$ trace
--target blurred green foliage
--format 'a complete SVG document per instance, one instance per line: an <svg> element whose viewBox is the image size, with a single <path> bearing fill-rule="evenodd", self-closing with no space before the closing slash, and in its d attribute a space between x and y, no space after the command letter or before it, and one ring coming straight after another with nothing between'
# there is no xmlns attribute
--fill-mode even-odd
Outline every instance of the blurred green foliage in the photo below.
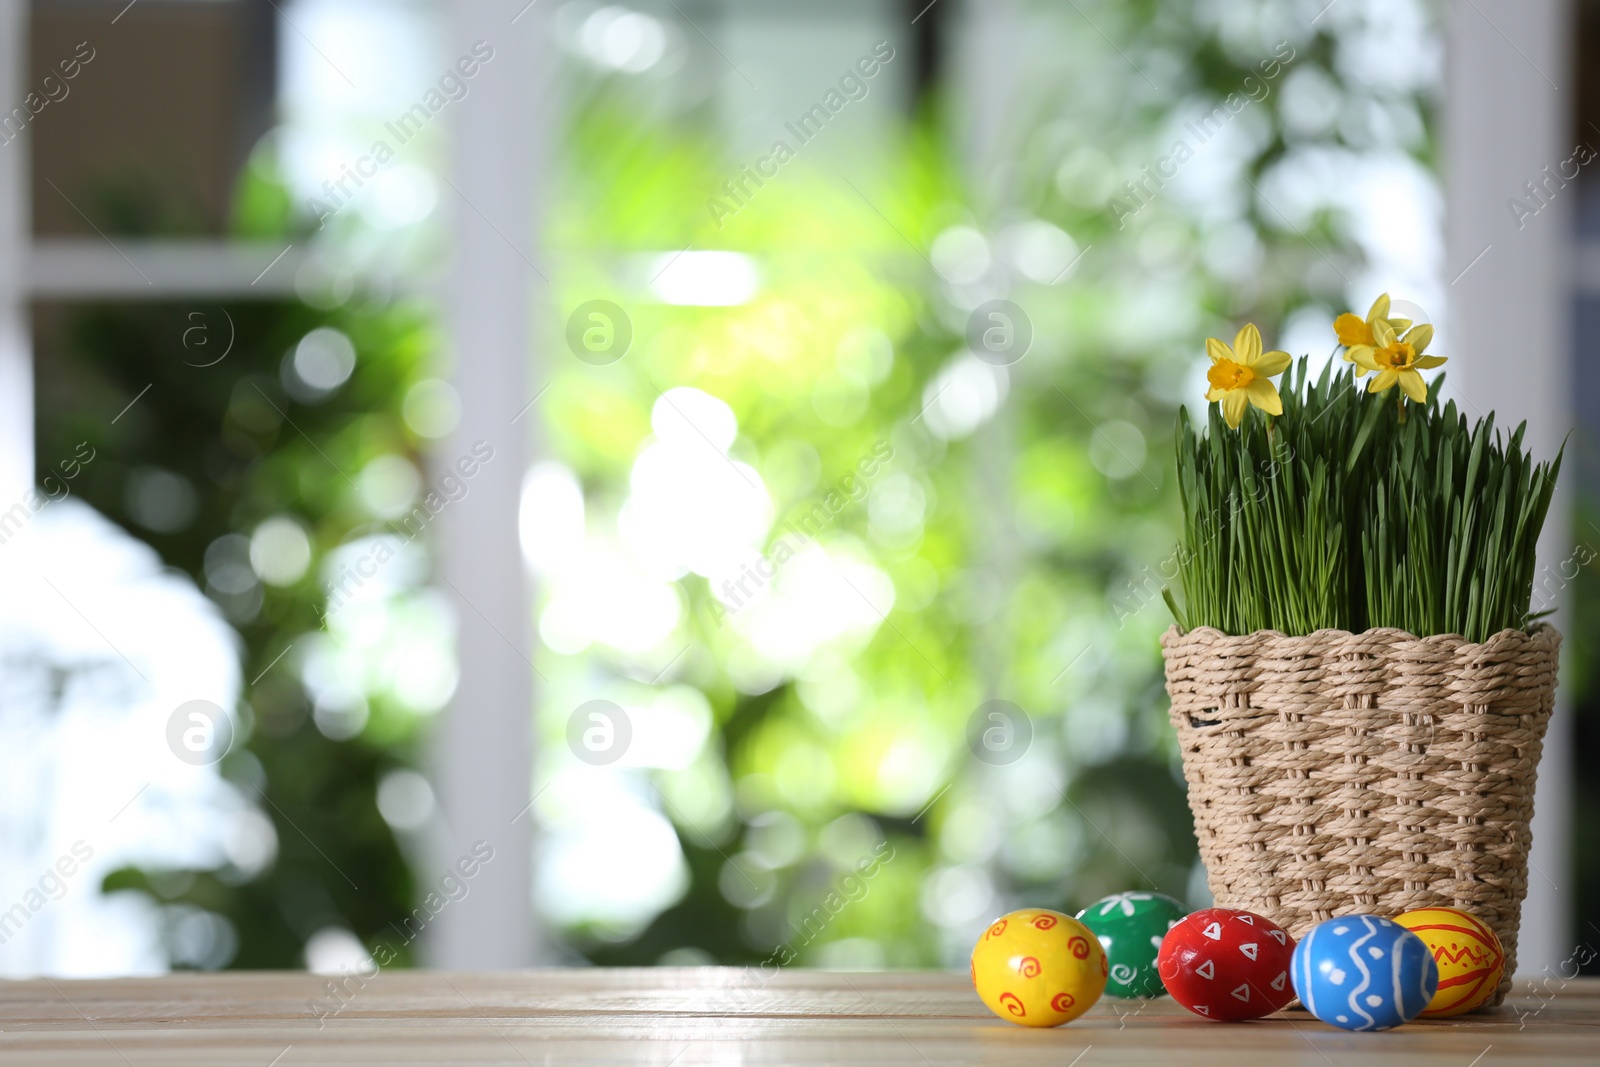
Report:
<svg viewBox="0 0 1600 1067"><path fill-rule="evenodd" d="M371 304L358 300L328 312L297 303L228 302L44 307L38 368L38 454L43 469L87 439L102 457L74 486L84 500L152 546L164 561L205 587L239 635L244 692L240 734L221 771L274 822L277 860L259 877L243 878L235 871L120 871L106 878L106 892L145 892L176 917L190 904L226 917L238 938L231 966L250 968L303 966L302 944L323 927L346 927L365 939L383 935L410 912L413 880L395 837L375 806L376 784L385 772L412 762L423 716L380 688L365 693L366 727L354 740L333 741L311 723L312 698L296 678L306 637L322 629L326 598L317 564L292 584L219 589L208 581L208 551L232 548L270 518L291 517L307 531L316 564L351 539L383 530L355 483L368 463L383 455L420 463L422 443L400 416L407 388L422 377L436 338L424 309L400 303ZM283 363L298 341L315 328L336 328L351 339L359 356L344 388L320 403L299 403L285 392ZM159 471L168 493L165 515L138 501L139 485ZM197 965L185 948L173 945L175 965Z"/></svg>
<svg viewBox="0 0 1600 1067"><path fill-rule="evenodd" d="M1086 13L1033 10L1012 86L1000 124L965 128L966 101L929 99L889 142L791 162L718 227L705 202L739 166L701 112L639 118L646 89L616 78L579 95L562 156L566 168L552 234L564 258L555 318L596 297L622 304L632 319L635 347L621 364L598 369L560 355L551 372L551 451L582 477L590 536L614 536L661 390L686 384L727 402L739 420L733 455L759 470L777 508L766 552L775 556L784 518L804 512L881 440L895 456L863 502L847 506L818 539L832 554L877 570L892 582L893 604L865 635L841 633L788 660L761 649L752 628L716 625L718 590L694 574L677 581L686 620L665 643L641 653L596 642L574 655L542 654L547 777L565 765L564 730L573 707L597 694L648 705L650 688L689 683L708 697L717 728L694 766L635 771L662 793L690 862L681 902L641 928L598 920L571 927L572 944L598 963L709 959L755 959L789 938L853 856L835 847L837 820L896 849L865 902L849 906L798 954L806 964L959 964L975 930L997 910L1023 902L1075 910L1107 892L1144 887L1188 896L1196 852L1165 719L1156 637L1170 622L1159 592L1172 577L1178 515L1169 457L1176 404L1202 405L1196 374L1206 334L1228 337L1245 317L1274 333L1294 308L1342 305L1364 258L1348 220L1330 207L1296 223L1262 191L1292 152L1397 151L1428 161L1427 85L1361 85L1345 55L1371 26L1329 19L1324 32L1180 4L1095 5ZM1022 306L1036 335L1026 359L996 374L1004 402L975 428L931 432L927 412L960 359L967 316L984 285ZM620 265L632 255L710 248L746 252L761 268L760 294L740 307L690 308L655 303ZM1148 176L1192 118L1243 94L1204 165L1218 173L1211 199L1197 201ZM993 699L1020 706L1032 722L1032 748L1015 764L975 760L968 731ZM1084 257L1055 279L1032 280L1014 266L1019 230L1041 219L1066 232ZM1319 132L1282 115L1282 89L1291 73L1334 98L1335 114ZM964 287L940 276L939 249L976 243L995 263L980 284ZM887 340L893 367L865 387L857 355L863 336ZM797 828L802 847L775 852L764 841L774 820ZM910 497L914 519L880 522ZM810 474L794 479L787 464L798 448ZM562 802L547 797L545 817L560 826Z"/></svg>
<svg viewBox="0 0 1600 1067"><path fill-rule="evenodd" d="M837 819L896 849L864 901L847 908L798 954L803 963L939 965L956 953L923 906L940 874L971 884L992 861L1001 894L1073 909L1108 891L1144 887L1184 894L1195 847L1162 740L1164 718L1154 655L1160 607L1131 611L1118 630L1108 596L1119 578L1160 557L1170 532L1155 512L1171 495L1154 446L1117 480L1098 475L1090 459L1096 425L1083 408L1141 419L1136 366L1074 361L1060 347L1036 345L1012 378L1007 406L969 440L948 441L920 426L933 381L961 349L964 312L953 316L932 284L924 249L949 227L975 224L933 111L905 134L888 170L860 190L792 165L717 233L703 204L719 173L713 148L686 129L641 128L616 110L599 107L575 120L568 156L575 175L608 175L610 188L588 180L557 228L557 245L600 253L560 279L566 307L605 296L631 312L637 353L614 368L559 362L552 377L552 450L582 475L592 530L614 523L633 458L648 439L651 409L664 384L691 385L728 403L740 419L738 454L762 473L779 517L766 551L775 562L783 519L802 513L884 441L894 450L870 492L889 483L920 504L909 522L873 522L872 501L847 506L817 540L831 552L881 570L893 582L893 606L879 624L814 645L797 661L779 662L712 602L722 594L694 575L679 582L689 621L669 645L688 643L665 683L688 681L710 698L718 725L703 767L655 772L690 859L691 882L682 902L618 945L616 929L574 929L575 943L597 963L654 962L667 949L695 949L723 962L759 958L792 935L854 855L828 846ZM688 246L743 250L762 266L761 294L738 308L681 308L642 304L605 269L621 253ZM598 645L578 657L545 653L547 747L560 760L567 714L594 691L597 665L623 685L655 660ZM1021 704L1038 731L1023 764L991 768L973 760L966 741L970 719L992 698ZM1095 323L1092 295L1056 299L1038 291L1025 300L1039 330ZM776 859L760 838L774 817L798 821L805 846ZM892 351L892 369L864 393L858 350L877 343ZM720 898L746 874L762 884L741 909ZM879 946L863 955L830 954L829 945L859 938ZM783 464L799 450L809 475L792 479ZM842 417L837 397L855 388L863 395ZM622 219L640 219L636 232L618 232Z"/></svg>

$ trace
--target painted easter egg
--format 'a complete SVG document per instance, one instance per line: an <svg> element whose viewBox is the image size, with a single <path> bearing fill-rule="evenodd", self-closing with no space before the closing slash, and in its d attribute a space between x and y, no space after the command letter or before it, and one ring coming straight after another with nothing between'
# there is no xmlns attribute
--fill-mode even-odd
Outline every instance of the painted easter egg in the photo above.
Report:
<svg viewBox="0 0 1600 1067"><path fill-rule="evenodd" d="M1394 920L1422 939L1432 953L1439 975L1437 991L1419 1018L1441 1018L1465 1013L1481 1006L1493 997L1504 975L1505 962L1504 951L1497 936L1486 924L1466 912L1449 908L1429 908L1409 911Z"/></svg>
<svg viewBox="0 0 1600 1067"><path fill-rule="evenodd" d="M1173 898L1155 892L1124 892L1104 898L1081 911L1077 918L1096 934L1108 958L1109 970L1105 995L1119 997L1148 997L1164 995L1165 991L1156 963L1164 935L1187 914L1182 904Z"/></svg>
<svg viewBox="0 0 1600 1067"><path fill-rule="evenodd" d="M980 937L972 953L970 971L979 998L999 1017L1023 1026L1052 1027L1073 1020L1090 1008L1105 990L1108 968L1106 956L1097 938L1083 923L1063 913L1042 909L1022 909L995 920Z"/></svg>
<svg viewBox="0 0 1600 1067"><path fill-rule="evenodd" d="M1414 933L1394 921L1368 914L1332 918L1314 927L1300 942L1293 955L1292 979L1295 991L1307 1009L1329 1025L1352 1031L1389 1030L1418 1016L1429 1004L1439 985L1439 970L1427 945Z"/></svg>
<svg viewBox="0 0 1600 1067"><path fill-rule="evenodd" d="M1295 941L1287 932L1265 917L1241 910L1212 908L1191 913L1170 929L1164 937L1157 964L1162 983L1175 1000L1190 1011L1214 1021L1238 1021L1263 1017L1286 1006L1295 996L1288 972Z"/></svg>

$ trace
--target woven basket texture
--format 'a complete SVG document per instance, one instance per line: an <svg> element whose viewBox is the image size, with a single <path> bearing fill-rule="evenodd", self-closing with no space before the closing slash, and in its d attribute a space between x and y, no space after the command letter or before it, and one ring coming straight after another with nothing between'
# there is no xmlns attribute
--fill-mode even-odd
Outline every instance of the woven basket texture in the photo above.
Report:
<svg viewBox="0 0 1600 1067"><path fill-rule="evenodd" d="M1271 631L1232 637L1214 629L1170 630L1162 637L1167 687L1202 858L1216 903L1266 915L1298 937L1336 914L1369 913L1390 916L1419 907L1454 907L1474 914L1495 930L1506 952L1506 976L1491 1004L1502 1002L1515 969L1519 914L1526 890L1536 771L1554 702L1560 634L1541 624L1530 631L1506 630L1477 645L1452 635L1423 637L1387 627L1358 634L1328 629L1298 638Z"/></svg>

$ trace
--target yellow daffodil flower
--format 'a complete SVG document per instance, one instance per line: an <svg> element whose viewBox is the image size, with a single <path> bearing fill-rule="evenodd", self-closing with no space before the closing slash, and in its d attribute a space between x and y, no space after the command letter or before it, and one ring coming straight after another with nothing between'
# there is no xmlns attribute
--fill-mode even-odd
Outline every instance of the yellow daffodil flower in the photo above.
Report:
<svg viewBox="0 0 1600 1067"><path fill-rule="evenodd" d="M1381 393L1398 384L1407 396L1418 404L1427 400L1427 387L1418 371L1439 366L1446 362L1446 357L1423 354L1433 335L1433 326L1426 324L1415 325L1400 338L1386 320L1378 319L1372 323L1375 344L1352 347L1348 353L1362 370L1377 372L1369 387L1369 392Z"/></svg>
<svg viewBox="0 0 1600 1067"><path fill-rule="evenodd" d="M1229 427L1238 428L1249 403L1272 415L1282 415L1282 404L1277 388L1269 379L1288 368L1292 358L1284 351L1262 352L1262 344L1259 332L1254 324L1247 324L1238 331L1232 347L1215 338L1207 338L1207 352L1213 362L1206 375L1211 387L1205 396L1208 402L1220 401L1223 416Z"/></svg>
<svg viewBox="0 0 1600 1067"><path fill-rule="evenodd" d="M1337 317L1333 326L1340 343L1346 346L1345 361L1358 363L1356 377L1364 377L1367 371L1354 356L1356 349L1375 347L1374 324L1379 321L1384 321L1396 332L1403 331L1411 325L1410 319L1389 316L1391 301L1388 293L1383 293L1374 301L1365 320L1347 312Z"/></svg>

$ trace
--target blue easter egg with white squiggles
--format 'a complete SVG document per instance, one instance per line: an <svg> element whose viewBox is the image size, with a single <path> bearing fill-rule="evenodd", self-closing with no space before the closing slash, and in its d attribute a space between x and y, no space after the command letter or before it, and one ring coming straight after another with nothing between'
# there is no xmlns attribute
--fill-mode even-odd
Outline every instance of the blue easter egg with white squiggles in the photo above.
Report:
<svg viewBox="0 0 1600 1067"><path fill-rule="evenodd" d="M1291 979L1302 1004L1323 1022L1350 1031L1372 1031L1392 1029L1414 1018L1426 1008L1438 988L1438 968L1427 945L1411 931L1388 919L1367 915L1334 917L1316 926L1300 940L1292 956Z"/></svg>

